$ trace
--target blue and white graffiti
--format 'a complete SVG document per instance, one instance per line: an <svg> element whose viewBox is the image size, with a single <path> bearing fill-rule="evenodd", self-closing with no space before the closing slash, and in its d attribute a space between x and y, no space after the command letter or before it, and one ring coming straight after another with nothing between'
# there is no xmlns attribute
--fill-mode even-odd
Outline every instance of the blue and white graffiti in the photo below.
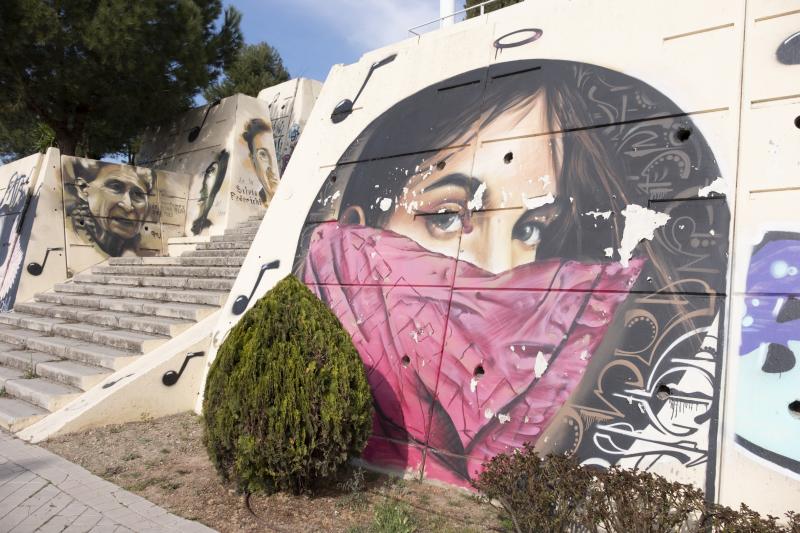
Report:
<svg viewBox="0 0 800 533"><path fill-rule="evenodd" d="M797 361L800 356L800 258L800 233L780 232L768 232L754 250L750 262L746 285L746 312L742 322L742 339L739 364L735 422L736 442L745 449L766 461L800 475L800 366Z"/></svg>

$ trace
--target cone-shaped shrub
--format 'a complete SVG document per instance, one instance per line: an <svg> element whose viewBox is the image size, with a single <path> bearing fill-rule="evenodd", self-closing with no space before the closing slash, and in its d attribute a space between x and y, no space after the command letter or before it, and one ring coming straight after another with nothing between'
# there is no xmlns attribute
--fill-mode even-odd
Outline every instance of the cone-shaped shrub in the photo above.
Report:
<svg viewBox="0 0 800 533"><path fill-rule="evenodd" d="M349 458L361 454L371 430L372 399L363 364L348 334L331 311L295 277L289 276L280 282L241 318L223 343L209 372L204 398L205 438L210 457L222 476L235 482L240 489L248 492L288 490L296 493L314 488L319 482L336 474Z"/></svg>

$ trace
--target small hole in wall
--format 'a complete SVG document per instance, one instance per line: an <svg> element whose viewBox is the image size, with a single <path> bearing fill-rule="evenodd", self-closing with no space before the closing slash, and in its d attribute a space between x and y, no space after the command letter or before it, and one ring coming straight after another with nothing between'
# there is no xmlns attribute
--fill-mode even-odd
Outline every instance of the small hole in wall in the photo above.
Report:
<svg viewBox="0 0 800 533"><path fill-rule="evenodd" d="M77 221L80 226L83 226L85 222L84 223L84 219L78 219Z"/></svg>
<svg viewBox="0 0 800 533"><path fill-rule="evenodd" d="M403 367L408 367L410 363L410 358L408 355L404 355L401 359L401 363Z"/></svg>
<svg viewBox="0 0 800 533"><path fill-rule="evenodd" d="M664 401L670 397L671 391L669 387L663 384L660 384L657 389L656 396L659 400Z"/></svg>
<svg viewBox="0 0 800 533"><path fill-rule="evenodd" d="M691 134L691 129L684 127L679 127L675 134L675 139L679 142L685 142L690 138Z"/></svg>
<svg viewBox="0 0 800 533"><path fill-rule="evenodd" d="M445 168L446 164L447 163L443 160L437 163L437 168L438 170L442 170Z"/></svg>
<svg viewBox="0 0 800 533"><path fill-rule="evenodd" d="M485 373L485 371L482 365L479 365L475 368L474 373L474 378L478 378L482 377Z"/></svg>
<svg viewBox="0 0 800 533"><path fill-rule="evenodd" d="M336 175L332 175L330 178L330 182L333 183L335 183L337 179L337 177Z"/></svg>
<svg viewBox="0 0 800 533"><path fill-rule="evenodd" d="M507 152L509 153L506 153L503 159L505 164L509 164L512 162L513 158L514 157L512 152Z"/></svg>
<svg viewBox="0 0 800 533"><path fill-rule="evenodd" d="M796 128L800 129L800 115L798 115L794 120L794 124Z"/></svg>
<svg viewBox="0 0 800 533"><path fill-rule="evenodd" d="M789 404L788 408L791 414L796 417L800 418L800 400L795 400Z"/></svg>

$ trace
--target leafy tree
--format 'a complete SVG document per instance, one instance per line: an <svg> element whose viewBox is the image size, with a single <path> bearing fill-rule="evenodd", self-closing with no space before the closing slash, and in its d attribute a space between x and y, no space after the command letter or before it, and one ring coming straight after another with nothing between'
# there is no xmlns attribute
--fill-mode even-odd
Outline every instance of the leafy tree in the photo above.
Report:
<svg viewBox="0 0 800 533"><path fill-rule="evenodd" d="M3 0L0 25L0 153L22 155L37 149L38 133L50 131L62 153L95 157L125 151L138 132L155 121L167 120L189 108L196 94L215 80L241 47L240 13L229 6L220 24L222 0L14 0Z"/></svg>
<svg viewBox="0 0 800 533"><path fill-rule="evenodd" d="M220 474L246 492L291 490L296 493L316 488L339 473L349 459L360 454L372 429L372 398L363 363L350 337L333 312L296 278L289 274L245 313L223 342L209 371L204 400L205 442L211 459Z"/></svg>
<svg viewBox="0 0 800 533"><path fill-rule="evenodd" d="M484 6L484 13L486 13L521 2L522 0L498 0ZM487 0L466 0L464 7L466 9L481 4ZM466 17L468 18L473 18L481 15L480 8L468 10Z"/></svg>
<svg viewBox="0 0 800 533"><path fill-rule="evenodd" d="M277 50L266 43L262 42L257 44L244 46L239 52L236 58L229 67L225 69L225 77L221 82L215 83L204 91L204 97L210 102L230 96L237 93L241 93L256 97L260 90L288 80L289 75Z"/></svg>

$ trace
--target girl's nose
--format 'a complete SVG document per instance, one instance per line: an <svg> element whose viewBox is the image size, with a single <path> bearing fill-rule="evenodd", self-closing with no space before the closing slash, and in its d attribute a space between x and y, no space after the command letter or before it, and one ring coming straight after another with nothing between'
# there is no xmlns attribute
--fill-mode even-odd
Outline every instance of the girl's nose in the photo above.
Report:
<svg viewBox="0 0 800 533"><path fill-rule="evenodd" d="M511 238L513 224L506 220L509 216L504 212L485 212L474 214L472 218L473 222L473 230L462 238L462 258L471 262L483 269L495 274L501 273L513 268L513 250Z"/></svg>

